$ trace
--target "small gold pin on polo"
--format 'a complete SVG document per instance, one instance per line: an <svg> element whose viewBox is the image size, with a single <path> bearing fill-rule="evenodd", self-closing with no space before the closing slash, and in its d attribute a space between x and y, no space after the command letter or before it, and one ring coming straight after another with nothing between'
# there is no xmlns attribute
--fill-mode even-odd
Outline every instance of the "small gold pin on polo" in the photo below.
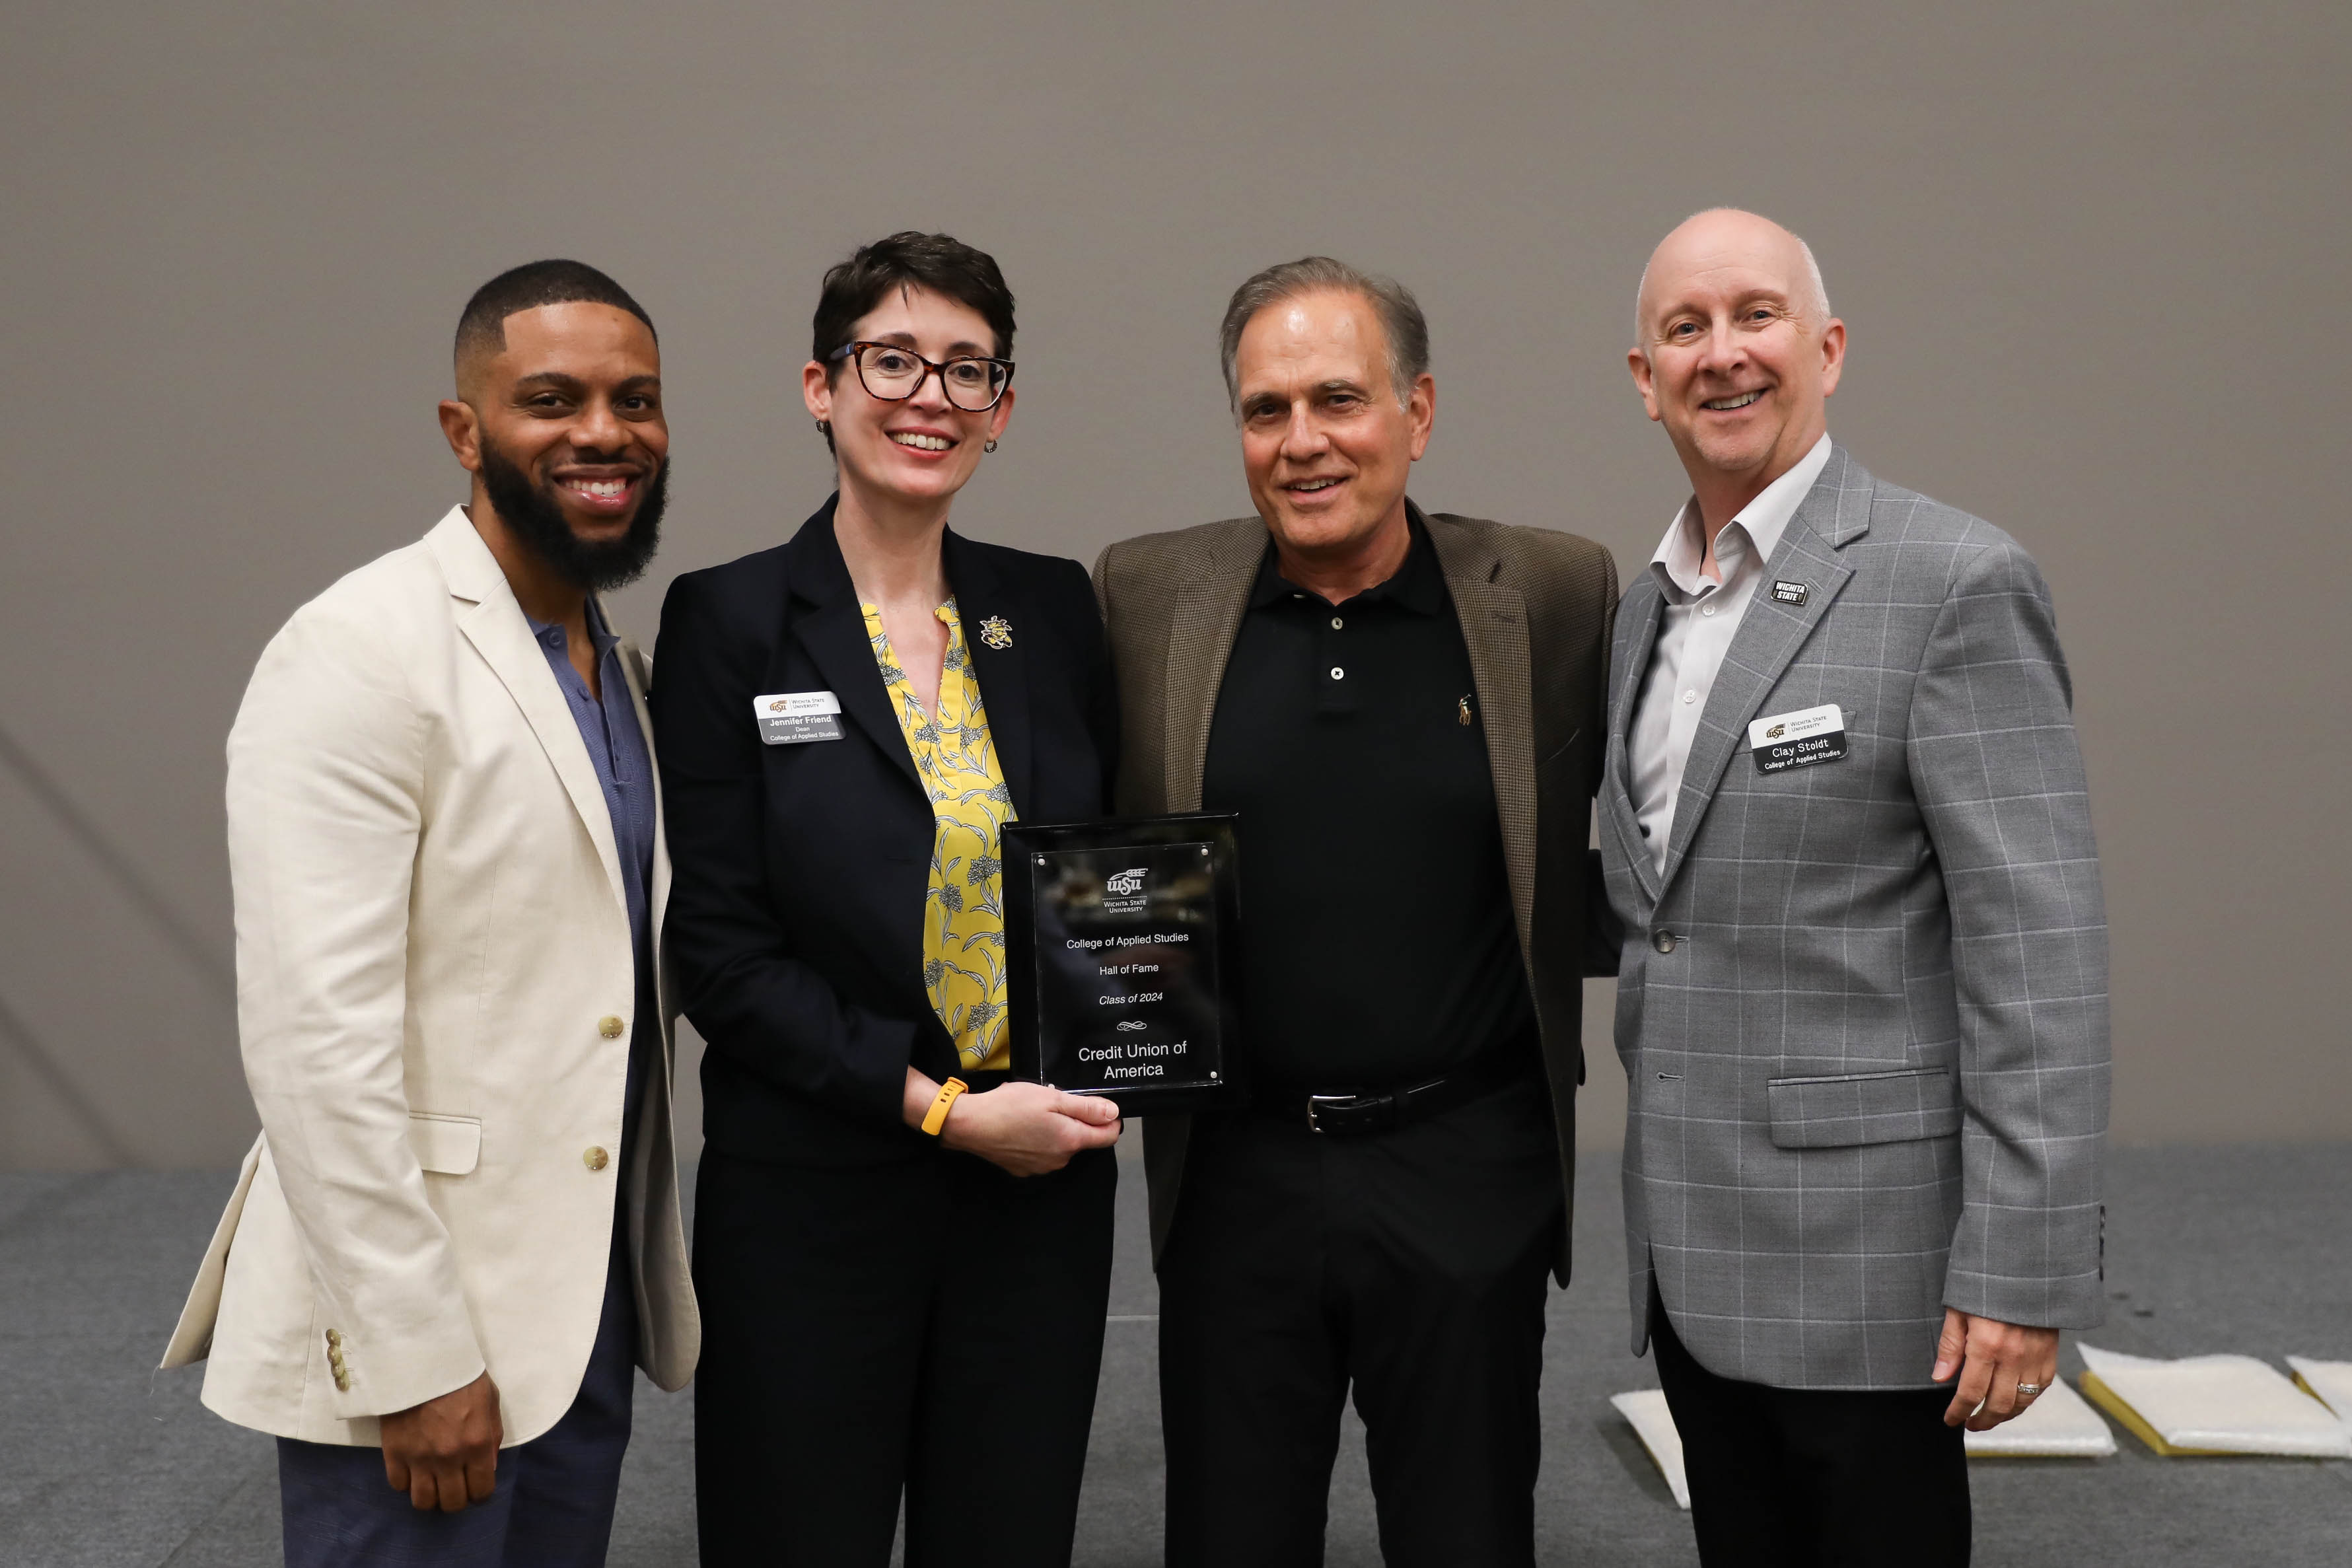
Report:
<svg viewBox="0 0 2352 1568"><path fill-rule="evenodd" d="M992 616L982 621L980 629L982 642L991 648L1001 651L1008 649L1013 646L1013 633L1009 623L1000 616Z"/></svg>
<svg viewBox="0 0 2352 1568"><path fill-rule="evenodd" d="M1468 694L1464 694L1458 700L1458 723L1463 726L1469 726L1473 721L1473 715Z"/></svg>

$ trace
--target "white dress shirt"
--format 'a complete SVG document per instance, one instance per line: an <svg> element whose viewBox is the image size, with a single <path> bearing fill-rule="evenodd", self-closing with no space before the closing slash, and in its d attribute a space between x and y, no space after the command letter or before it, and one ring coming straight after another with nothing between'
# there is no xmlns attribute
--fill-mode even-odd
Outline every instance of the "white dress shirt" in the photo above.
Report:
<svg viewBox="0 0 2352 1568"><path fill-rule="evenodd" d="M1827 464L1832 445L1826 432L1803 458L1759 494L1716 534L1715 548L1720 583L1703 575L1703 524L1695 496L1677 511L1650 564L1664 596L1662 621L1628 736L1632 801L1654 868L1663 871L1686 761L1721 663L1786 525Z"/></svg>

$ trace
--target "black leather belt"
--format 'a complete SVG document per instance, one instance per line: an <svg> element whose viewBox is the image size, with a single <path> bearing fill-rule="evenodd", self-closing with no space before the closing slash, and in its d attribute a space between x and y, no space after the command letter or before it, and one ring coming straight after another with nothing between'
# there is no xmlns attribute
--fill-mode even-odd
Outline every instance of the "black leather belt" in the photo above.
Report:
<svg viewBox="0 0 2352 1568"><path fill-rule="evenodd" d="M1541 1054L1532 1031L1452 1072L1385 1093L1322 1093L1275 1086L1264 1087L1252 1096L1252 1110L1283 1119L1302 1118L1310 1131L1325 1135L1351 1136L1382 1132L1408 1126L1489 1093L1534 1072Z"/></svg>

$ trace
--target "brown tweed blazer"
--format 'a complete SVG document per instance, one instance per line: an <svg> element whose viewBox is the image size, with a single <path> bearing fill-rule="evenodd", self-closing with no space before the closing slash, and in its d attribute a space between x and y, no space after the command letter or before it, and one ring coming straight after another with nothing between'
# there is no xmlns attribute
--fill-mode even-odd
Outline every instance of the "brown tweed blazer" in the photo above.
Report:
<svg viewBox="0 0 2352 1568"><path fill-rule="evenodd" d="M1567 533L1414 510L1431 536L1463 629L1485 725L1517 925L1537 1011L1560 1143L1563 1190L1573 1194L1575 1088L1582 1080L1581 983L1591 873L1587 855L1592 804L1604 755L1606 681L1618 587L1612 559L1596 543ZM1121 705L1121 753L1114 800L1122 815L1154 815L1199 809L1213 707L1268 536L1255 515L1114 543L1100 555L1093 575L1108 627ZM1154 1258L1164 1245L1177 1208L1190 1117L1146 1118L1144 1131ZM1569 1262L1565 1227L1556 1268L1564 1284Z"/></svg>

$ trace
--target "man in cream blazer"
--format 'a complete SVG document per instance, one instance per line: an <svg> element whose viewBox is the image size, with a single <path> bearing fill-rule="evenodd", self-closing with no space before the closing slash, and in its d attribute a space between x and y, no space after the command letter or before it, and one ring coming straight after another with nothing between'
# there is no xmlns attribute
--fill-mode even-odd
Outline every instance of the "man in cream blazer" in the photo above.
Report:
<svg viewBox="0 0 2352 1568"><path fill-rule="evenodd" d="M651 323L617 284L576 262L541 262L507 273L478 292L458 328L457 393L440 416L473 491L422 540L352 574L298 612L263 653L229 741L227 798L244 1060L264 1131L246 1163L163 1364L209 1358L203 1399L229 1420L278 1436L288 1563L602 1563L628 1427L634 1363L668 1390L691 1375L699 1340L677 1203L669 1100L670 1037L655 956L667 882L639 654L608 632L596 594L640 572L657 535L667 442Z"/></svg>

